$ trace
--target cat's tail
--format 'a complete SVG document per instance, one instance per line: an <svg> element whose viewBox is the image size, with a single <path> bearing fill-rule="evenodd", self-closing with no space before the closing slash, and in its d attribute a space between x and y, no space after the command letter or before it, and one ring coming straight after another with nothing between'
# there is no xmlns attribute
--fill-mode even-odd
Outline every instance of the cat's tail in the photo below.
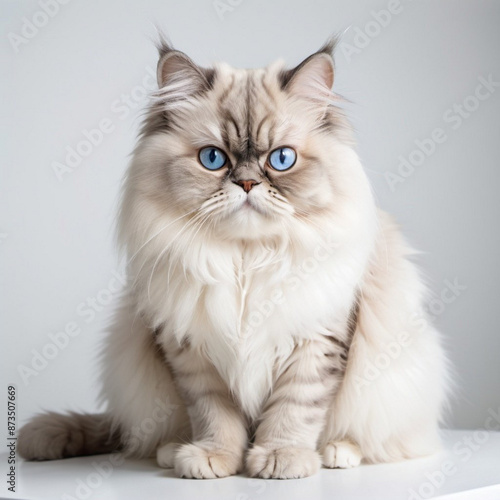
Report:
<svg viewBox="0 0 500 500"><path fill-rule="evenodd" d="M111 418L106 414L80 414L72 412L64 414L49 412L38 415L20 429L18 439L18 454L26 460L52 460L80 456L108 453L120 450L120 437L119 432L113 429Z"/></svg>

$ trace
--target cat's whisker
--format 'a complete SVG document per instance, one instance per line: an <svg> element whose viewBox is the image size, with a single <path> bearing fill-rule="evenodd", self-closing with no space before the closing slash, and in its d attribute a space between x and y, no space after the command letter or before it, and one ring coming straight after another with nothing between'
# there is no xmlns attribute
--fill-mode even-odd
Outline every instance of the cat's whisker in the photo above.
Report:
<svg viewBox="0 0 500 500"><path fill-rule="evenodd" d="M194 240L196 236L208 220L209 222L209 228L211 224L215 225L215 221L214 216L220 215L217 212L223 212L225 207L229 205L232 200L233 202L235 198L231 200L228 196L225 200L225 203L215 205L213 204L206 206L204 211L200 212L201 217L199 217L194 225L195 232L188 241L187 246L188 248ZM171 283L170 282L170 278L171 266L170 264L167 279L167 284ZM184 273L186 278L185 270L184 268Z"/></svg>
<svg viewBox="0 0 500 500"><path fill-rule="evenodd" d="M273 209L274 215L284 216L289 215L293 215L294 211L294 209L291 205L282 203L275 200L271 200L267 199L269 205L274 208Z"/></svg>
<svg viewBox="0 0 500 500"><path fill-rule="evenodd" d="M314 226L322 233L325 231L325 227L322 227L315 221L310 218L308 213L303 210L299 209L297 209L294 215L296 218L300 220L309 225L313 225Z"/></svg>
<svg viewBox="0 0 500 500"><path fill-rule="evenodd" d="M204 213L200 212L193 220L195 222L191 226L192 230L196 230L195 235L197 233L207 218L210 217L210 213ZM171 285L170 284L170 279L173 259L171 259L170 262L167 274L167 286ZM189 249L191 241L195 238L192 235L186 246ZM185 268L184 274L186 278Z"/></svg>
<svg viewBox="0 0 500 500"><path fill-rule="evenodd" d="M134 288L138 281L141 276L141 272L144 266L148 260L147 256L142 262L138 270L134 272L135 276L133 283L132 281L132 285ZM147 243L157 236L165 229L170 226L175 222L179 221L183 217L179 217L164 227L155 235L152 238L151 237ZM193 210L187 214L183 216L190 215L193 213L197 211L197 209ZM143 247L145 246L144 244Z"/></svg>
<svg viewBox="0 0 500 500"><path fill-rule="evenodd" d="M204 217L198 225L198 227L197 229L191 237L187 244L188 248L192 242L193 242L200 230L203 226L205 222L209 219L212 214L212 212L208 212L210 213L205 213L205 215Z"/></svg>
<svg viewBox="0 0 500 500"><path fill-rule="evenodd" d="M181 234L189 228L194 226L196 228L200 221L209 216L218 209L222 205L211 204L203 210L199 209L197 214L187 223L181 229L174 238L161 253L158 257L154 265L150 278L148 282L148 297L150 301L150 286L155 267L156 267L160 258L163 257L168 249L178 243L177 241ZM167 275L167 286L170 282L171 269L172 265L172 259L169 265L169 269Z"/></svg>
<svg viewBox="0 0 500 500"><path fill-rule="evenodd" d="M283 196L277 192L272 192L271 195L272 197L277 199L287 204L289 204L288 200Z"/></svg>
<svg viewBox="0 0 500 500"><path fill-rule="evenodd" d="M219 191L220 194L216 194L211 197L202 204L199 210L204 210L214 205L220 204L221 201L224 201L228 199L228 195L226 193Z"/></svg>
<svg viewBox="0 0 500 500"><path fill-rule="evenodd" d="M192 224L196 222L197 218L202 214L199 212L182 227L176 234L172 240L171 240L157 257L154 264L149 277L147 289L148 293L148 299L151 300L150 290L151 288L151 284L155 269L158 264L159 260L163 257L170 247L174 244L176 240L184 231L186 229Z"/></svg>
<svg viewBox="0 0 500 500"><path fill-rule="evenodd" d="M188 221L174 237L169 243L163 250L157 259L164 255L167 249L173 244L184 228L191 222L199 216L197 213L193 218ZM146 258L142 263L138 270L135 274L135 278L133 284L134 287L141 275L141 272L148 259ZM148 282L148 297L150 297L149 292L149 288L150 290L149 284L151 281L151 276ZM189 214L191 214L199 209L197 209L190 212ZM155 261L155 265L153 268L153 272L155 266L158 264ZM180 220L179 217L176 221ZM167 225L168 226L171 224Z"/></svg>
<svg viewBox="0 0 500 500"><path fill-rule="evenodd" d="M152 236L144 243L142 244L138 250L134 253L130 259L128 259L127 264L129 264L145 246L170 226L181 219L196 212L199 209L194 209L190 211L175 219L164 226Z"/></svg>

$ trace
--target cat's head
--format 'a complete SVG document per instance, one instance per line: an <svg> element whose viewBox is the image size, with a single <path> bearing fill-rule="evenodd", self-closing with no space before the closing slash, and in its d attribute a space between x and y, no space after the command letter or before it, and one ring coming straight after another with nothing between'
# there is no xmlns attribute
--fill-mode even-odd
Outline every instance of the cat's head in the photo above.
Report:
<svg viewBox="0 0 500 500"><path fill-rule="evenodd" d="M350 130L331 90L334 78L333 51L333 39L293 69L287 69L281 61L262 69L235 69L226 64L217 64L209 68L200 67L183 53L162 41L157 73L159 89L148 112L129 175L127 202L154 204L158 212L191 221L191 227L214 234L223 239L253 239L265 236L290 233L296 225L318 223L318 219L334 212L342 199L350 195L345 164L354 160Z"/></svg>

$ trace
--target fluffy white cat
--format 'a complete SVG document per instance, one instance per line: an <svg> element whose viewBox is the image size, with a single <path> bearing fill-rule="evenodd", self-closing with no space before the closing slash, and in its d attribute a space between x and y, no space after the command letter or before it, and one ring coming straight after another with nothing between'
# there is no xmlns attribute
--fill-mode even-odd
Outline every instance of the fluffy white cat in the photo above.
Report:
<svg viewBox="0 0 500 500"><path fill-rule="evenodd" d="M107 403L107 413L97 415L41 414L20 431L19 452L27 459L42 460L120 450L136 456L157 455L160 466L173 467L179 476L201 478L224 477L245 470L249 475L264 478L297 478L312 475L321 467L351 467L366 462L393 461L432 453L439 446L438 427L447 393L448 369L438 333L428 322L422 308L426 290L410 257L412 252L390 217L376 208L367 178L354 149L351 129L331 91L334 76L333 45L333 40L291 70L279 62L263 69L235 69L223 63L204 69L162 41L158 69L159 90L153 98L125 183L118 230L128 258L129 283L103 350L103 398ZM379 370L366 370L377 359Z"/></svg>

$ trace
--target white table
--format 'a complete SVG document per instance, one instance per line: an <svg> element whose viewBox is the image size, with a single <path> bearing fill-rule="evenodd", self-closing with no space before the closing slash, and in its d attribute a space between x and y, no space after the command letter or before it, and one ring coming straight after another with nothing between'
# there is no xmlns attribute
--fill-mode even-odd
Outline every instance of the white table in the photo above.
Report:
<svg viewBox="0 0 500 500"><path fill-rule="evenodd" d="M500 433L476 431L444 431L443 435L446 451L432 457L393 464L365 465L349 470L333 470L323 469L313 477L296 480L264 480L250 479L242 475L228 478L211 480L190 480L176 478L171 470L164 470L157 467L154 460L128 460L116 467L110 467L110 455L105 455L35 463L17 462L17 490L15 494L9 493L4 478L0 492L3 498L42 499L53 500L64 499L147 500L202 499L262 500L317 499L418 500L426 498L437 498L449 500L500 500ZM0 461L3 465L2 470L6 470L7 455L2 453ZM95 465L101 466L101 473L96 472Z"/></svg>

